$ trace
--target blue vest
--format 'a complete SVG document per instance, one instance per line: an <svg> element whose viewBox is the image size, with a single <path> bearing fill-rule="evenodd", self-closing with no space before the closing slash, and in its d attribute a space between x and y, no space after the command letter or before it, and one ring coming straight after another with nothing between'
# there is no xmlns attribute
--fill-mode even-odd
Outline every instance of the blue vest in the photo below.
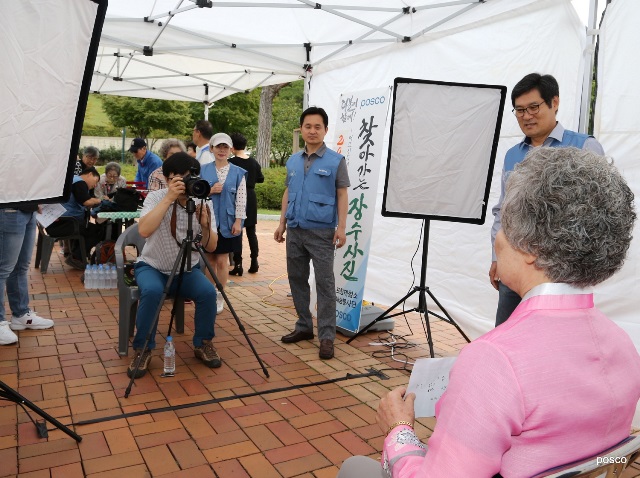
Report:
<svg viewBox="0 0 640 478"><path fill-rule="evenodd" d="M233 224L236 218L236 196L242 180L246 173L245 170L230 163L229 171L225 180L222 192L219 194L211 194L211 198L218 229L223 236L227 238L235 237L231 232ZM209 182L210 186L219 182L215 165L215 161L202 166L201 171L201 178ZM241 225L244 226L244 218Z"/></svg>
<svg viewBox="0 0 640 478"><path fill-rule="evenodd" d="M343 156L327 148L322 157L318 157L313 161L307 174L305 176L304 159L302 151L292 155L286 163L288 182L288 203L286 212L287 226L305 229L332 228L337 227L337 208L336 204L337 198L336 183L338 168Z"/></svg>
<svg viewBox="0 0 640 478"><path fill-rule="evenodd" d="M79 203L75 197L72 192L68 201L62 204L67 211L62 216L68 217L72 217L78 220L82 223L85 219L85 208L83 204ZM84 180L80 176L74 175L72 185Z"/></svg>
<svg viewBox="0 0 640 478"><path fill-rule="evenodd" d="M531 150L531 145L523 141L509 149L506 154L504 164L504 172L507 173L513 171L515 165L523 161L526 155ZM581 150L585 142L590 136L582 133L579 133L568 130L564 130L562 141L559 141L553 138L549 147L575 147Z"/></svg>

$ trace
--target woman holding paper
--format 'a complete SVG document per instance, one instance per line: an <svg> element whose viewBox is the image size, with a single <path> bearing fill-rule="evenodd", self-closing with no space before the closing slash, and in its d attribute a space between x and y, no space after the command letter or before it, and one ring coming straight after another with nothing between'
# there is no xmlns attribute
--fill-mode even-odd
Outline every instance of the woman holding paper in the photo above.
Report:
<svg viewBox="0 0 640 478"><path fill-rule="evenodd" d="M492 477L499 472L504 478L530 477L545 470L595 454L620 442L629 435L631 422L640 394L640 357L627 334L594 306L591 287L612 276L622 265L630 243L635 217L633 195L621 175L603 156L573 148L536 148L513 172L507 185L501 230L495 242L500 279L524 298L508 321L463 348L450 374L449 386L436 407L437 425L426 447L413 432L415 395L400 387L381 399L376 420L387 434L382 455L382 476L405 477ZM356 456L343 464L339 477L376 476L371 460Z"/></svg>

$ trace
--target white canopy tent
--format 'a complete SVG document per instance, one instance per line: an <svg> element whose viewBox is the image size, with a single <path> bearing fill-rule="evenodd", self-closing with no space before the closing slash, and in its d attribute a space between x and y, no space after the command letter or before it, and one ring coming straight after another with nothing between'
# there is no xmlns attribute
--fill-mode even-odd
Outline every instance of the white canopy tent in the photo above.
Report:
<svg viewBox="0 0 640 478"><path fill-rule="evenodd" d="M561 86L560 122L567 128L583 130L585 98L580 92L590 86L591 40L569 0L417 0L410 5L400 0L344 0L328 5L305 0L207 2L203 0L110 0L91 90L106 94L203 101L205 93L204 84L209 84L208 102L236 92L306 77L310 104L323 105L334 122L340 93L391 85L395 77L507 85L510 89L523 75L535 71L554 74ZM487 274L491 259L489 233L492 217L482 226L432 222L427 282L433 292L464 329L474 338L492 327L497 295L490 285ZM632 21L639 19L638 1L614 0L603 27L599 71L601 85L595 134L623 169L637 195L639 191L638 162L631 156L638 141L638 120L631 116L639 107L633 50L639 39ZM379 218L375 224L365 298L384 304L394 303L411 285L410 259L418 244L420 225L416 220ZM635 243L623 271L595 291L598 305L626 329L640 350L640 322L637 297L629 290L637 286L638 247ZM522 137L511 111L505 111L489 207L498 200L500 167L506 150ZM592 5L591 21L595 23L595 9ZM327 141L333 142L331 126Z"/></svg>

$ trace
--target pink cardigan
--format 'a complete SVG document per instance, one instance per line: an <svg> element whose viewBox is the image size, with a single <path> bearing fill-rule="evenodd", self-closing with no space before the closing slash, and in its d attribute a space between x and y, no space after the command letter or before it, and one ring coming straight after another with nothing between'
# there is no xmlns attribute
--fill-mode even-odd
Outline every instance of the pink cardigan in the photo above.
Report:
<svg viewBox="0 0 640 478"><path fill-rule="evenodd" d="M595 454L619 442L629 435L631 423L640 394L640 357L627 334L594 307L592 294L563 284L541 284L528 294L507 322L469 344L462 351L450 374L450 382L447 390L436 406L437 425L428 445L427 453L416 444L409 427L396 427L385 440L382 461L393 477L480 478L500 473L504 478L529 477L547 469Z"/></svg>

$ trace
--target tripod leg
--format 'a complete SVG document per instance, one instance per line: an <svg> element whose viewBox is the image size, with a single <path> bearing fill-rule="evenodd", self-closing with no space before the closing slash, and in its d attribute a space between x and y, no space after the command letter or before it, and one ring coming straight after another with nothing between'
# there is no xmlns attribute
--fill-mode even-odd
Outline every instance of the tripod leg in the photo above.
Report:
<svg viewBox="0 0 640 478"><path fill-rule="evenodd" d="M184 269L187 261L187 255L188 254L184 253L181 260L180 271L178 275L178 279L172 307L170 321L168 329L167 336L171 335L172 325L173 325L174 317L176 316L177 308L179 301L177 299L182 287ZM181 302L184 311L184 301ZM172 286L168 280L168 287ZM175 269L175 263L174 265L174 271ZM167 287L167 293L169 290ZM176 331L180 332L179 330Z"/></svg>
<svg viewBox="0 0 640 478"><path fill-rule="evenodd" d="M455 326L455 327L467 342L471 341L458 325L449 314L446 310L439 302L436 297L432 294L428 287L426 291L439 308L442 310L446 317L448 322ZM431 312L427 311L433 315L436 315Z"/></svg>
<svg viewBox="0 0 640 478"><path fill-rule="evenodd" d="M196 243L194 246L199 253L207 269L211 275L218 291L221 294L237 324L239 329L243 334L248 344L260 365L265 376L269 379L269 374L264 364L258 354L246 331L244 326L240 320L226 294L222 285L219 281L214 271L212 266L208 260L204 251L200 244Z"/></svg>
<svg viewBox="0 0 640 478"><path fill-rule="evenodd" d="M355 335L349 338L346 343L348 344L350 343L359 336L363 334L371 327L376 323L389 317L392 317L388 314L392 311L397 307L404 302L420 289L416 287L402 298L390 307L366 326L358 331ZM399 314L393 314L394 316Z"/></svg>
<svg viewBox="0 0 640 478"><path fill-rule="evenodd" d="M150 341L152 332L156 329L163 304L167 297L174 278L180 264L185 264L182 260L185 254L190 253L191 242L184 240L174 262L172 270L164 287L162 295L157 307L154 319L147 332L142 351L137 361L129 383L125 391L125 398L128 398L137 373L139 369L144 353Z"/></svg>
<svg viewBox="0 0 640 478"><path fill-rule="evenodd" d="M73 438L78 442L82 441L82 437L81 437L47 413L35 405L16 391L7 386L4 382L0 381L0 398L8 400L25 406L55 426L64 433Z"/></svg>

